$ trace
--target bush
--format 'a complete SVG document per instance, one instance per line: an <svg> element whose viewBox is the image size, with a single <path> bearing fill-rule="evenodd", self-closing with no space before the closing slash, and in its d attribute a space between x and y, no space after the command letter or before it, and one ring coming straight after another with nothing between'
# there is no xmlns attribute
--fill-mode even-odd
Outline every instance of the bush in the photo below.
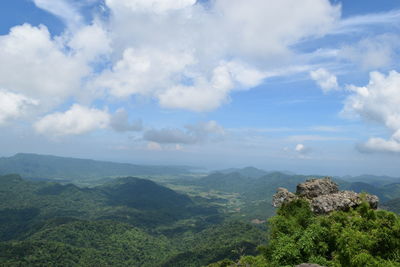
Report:
<svg viewBox="0 0 400 267"><path fill-rule="evenodd" d="M316 216L311 212L308 202L301 200L296 200L281 207L275 216L270 219L270 233L269 244L260 250L270 266L277 266L294 265L306 262L315 263L327 266L347 266L351 267L366 266L400 266L400 218L394 213L382 210L376 211L370 208L368 203L364 203L357 208L346 212L334 212L328 215Z"/></svg>

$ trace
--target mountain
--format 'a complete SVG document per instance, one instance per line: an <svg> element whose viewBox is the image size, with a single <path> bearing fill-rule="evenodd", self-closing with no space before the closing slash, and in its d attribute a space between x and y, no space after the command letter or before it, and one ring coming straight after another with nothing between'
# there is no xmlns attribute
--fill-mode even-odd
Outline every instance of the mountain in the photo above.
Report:
<svg viewBox="0 0 400 267"><path fill-rule="evenodd" d="M222 197L227 196L232 196L229 201L237 211L238 216L242 216L249 220L259 220L263 221L274 214L274 210L271 206L272 197L278 187L284 187L292 191L296 191L296 185L310 178L321 178L317 175L311 176L299 175L295 175L279 172L271 172L259 177L247 175L240 169L230 169L234 172L215 172L202 178L183 181L180 182L189 186L194 186L200 191L210 194L220 194ZM365 192L377 195L380 199L380 204L400 195L400 184L392 184L374 185L364 182L352 182L347 179L333 178L342 190L351 190L358 193ZM373 180L371 175L369 182Z"/></svg>
<svg viewBox="0 0 400 267"><path fill-rule="evenodd" d="M374 185L364 182L352 182L354 183L349 183L347 187L346 188L347 190L351 190L357 192L357 193L366 192L377 195L379 198L381 203L385 202L392 199L397 198L400 194L400 183L396 183L380 185Z"/></svg>
<svg viewBox="0 0 400 267"><path fill-rule="evenodd" d="M233 193L238 193L247 198L252 199L268 198L270 196L272 199L272 194L275 193L277 187L286 187L292 189L294 189L297 184L309 178L308 176L298 175L290 175L279 172L274 172L268 173L260 177L252 177L241 173L237 171L230 173L225 173L217 172L196 180L192 180L187 182L200 187L204 190L215 190Z"/></svg>
<svg viewBox="0 0 400 267"><path fill-rule="evenodd" d="M66 182L69 181L84 181L97 180L106 177L141 176L142 175L175 175L185 173L189 173L190 167L168 166L155 166L137 165L125 163L117 163L84 159L70 158L46 155L28 154L19 153L14 156L0 158L0 175L16 173L25 178L58 180Z"/></svg>
<svg viewBox="0 0 400 267"><path fill-rule="evenodd" d="M186 196L148 180L130 177L118 179L101 187L89 188L80 188L74 185L62 185L57 183L38 181L27 181L16 175L0 176L0 226L0 239L10 239L17 238L10 233L17 233L22 236L25 231L17 231L17 228L25 229L26 227L41 223L47 219L62 216L90 220L106 219L124 222L137 226L156 227L160 225L167 225L189 217L202 216L212 216L218 213L215 208L198 205ZM15 227L13 231L6 227Z"/></svg>
<svg viewBox="0 0 400 267"><path fill-rule="evenodd" d="M241 255L234 250L239 248L251 254L256 252L255 248L262 242L263 231L259 227L246 223L232 221L230 217L222 213L211 203L205 200L200 201L145 179L130 177L114 179L109 183L91 188L83 188L70 184L60 184L55 182L26 180L18 175L0 176L0 266L159 266L201 266L228 257L234 259Z"/></svg>
<svg viewBox="0 0 400 267"><path fill-rule="evenodd" d="M237 173L245 177L256 178L258 178L268 174L269 172L249 166L250 167L240 168L232 168L221 170L219 170L213 173L219 173L226 174Z"/></svg>
<svg viewBox="0 0 400 267"><path fill-rule="evenodd" d="M400 179L399 177L395 177L385 176L384 175L380 176L364 174L365 175L355 176L347 176L341 177L339 178L352 183L356 182L360 182L369 184L378 187L390 184L396 183L400 183Z"/></svg>

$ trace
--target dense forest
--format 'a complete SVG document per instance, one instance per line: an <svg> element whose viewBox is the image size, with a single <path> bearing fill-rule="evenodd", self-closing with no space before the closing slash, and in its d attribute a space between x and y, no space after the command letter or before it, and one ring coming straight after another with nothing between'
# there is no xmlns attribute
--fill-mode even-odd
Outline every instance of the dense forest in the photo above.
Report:
<svg viewBox="0 0 400 267"><path fill-rule="evenodd" d="M0 266L207 266L228 266L234 264L245 266L291 266L304 262L312 262L327 266L399 266L400 218L394 213L382 210L375 211L364 205L356 209L345 212L335 212L327 216L315 216L302 201L281 207L277 211L271 206L272 196L278 187L286 187L293 191L297 184L305 181L308 176L279 172L269 172L250 167L239 169L232 169L209 173L191 173L185 168L181 173L157 175L144 174L139 177L118 177L117 172L108 177L102 176L98 180L92 177L83 183L74 183L74 179L59 179L44 175L44 180L34 176L44 174L52 162L50 156L24 155L14 166L20 166L24 163L29 163L22 176L14 174L0 176ZM341 188L361 192L368 192L379 196L384 209L399 212L400 185L398 178L369 176L365 179L361 177L338 177L334 178ZM86 161L75 160L76 166L84 166ZM57 158L61 166L64 158Z"/></svg>
<svg viewBox="0 0 400 267"><path fill-rule="evenodd" d="M264 241L261 227L242 222L231 220L211 204L197 203L189 197L157 184L151 181L132 177L117 179L110 183L95 188L81 188L70 184L66 185L50 182L24 180L18 175L0 176L0 265L11 266L160 266L199 266L224 258L238 258L243 251L252 254L256 253L256 247Z"/></svg>

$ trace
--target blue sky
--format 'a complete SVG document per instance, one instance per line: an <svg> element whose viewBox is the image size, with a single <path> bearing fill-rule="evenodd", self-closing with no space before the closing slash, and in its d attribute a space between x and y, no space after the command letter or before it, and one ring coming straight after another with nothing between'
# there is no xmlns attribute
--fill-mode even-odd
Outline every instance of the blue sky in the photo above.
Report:
<svg viewBox="0 0 400 267"><path fill-rule="evenodd" d="M399 68L400 4L397 0L348 0L344 1L308 0L301 3L296 0L221 0L197 2L193 0L174 1L170 0L17 0L0 3L0 100L1 156L8 156L20 152L29 152L147 164L165 164L202 166L208 168L238 167L251 165L270 170L286 170L309 174L341 175L362 173L400 175L400 72Z"/></svg>

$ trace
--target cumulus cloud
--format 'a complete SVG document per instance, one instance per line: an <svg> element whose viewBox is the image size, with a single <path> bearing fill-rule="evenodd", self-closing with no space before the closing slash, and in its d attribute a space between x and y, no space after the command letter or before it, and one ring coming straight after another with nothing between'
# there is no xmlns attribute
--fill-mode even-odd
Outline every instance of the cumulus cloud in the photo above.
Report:
<svg viewBox="0 0 400 267"><path fill-rule="evenodd" d="M361 87L353 86L355 85L348 86L348 90L352 93L346 100L344 108L342 112L346 115L351 116L357 116L366 121L374 122L385 127L391 134L390 140L385 140L381 138L372 138L365 144L360 146L363 150L397 152L400 142L400 84L400 73L392 70L387 76L379 72L370 72L370 82L365 86Z"/></svg>
<svg viewBox="0 0 400 267"><path fill-rule="evenodd" d="M214 69L210 79L208 80L201 76L197 77L193 85L180 85L171 87L157 95L161 106L172 108L179 108L197 111L209 111L218 107L229 100L229 92L235 89L246 89L260 84L266 76L266 74L259 71L236 62L222 62Z"/></svg>
<svg viewBox="0 0 400 267"><path fill-rule="evenodd" d="M102 129L108 127L110 120L110 116L107 111L99 110L94 108L90 108L75 104L70 109L63 113L62 112L58 112L47 115L35 123L34 126L35 129L38 133L50 136L56 137L70 135L78 135L93 131L93 130Z"/></svg>
<svg viewBox="0 0 400 267"><path fill-rule="evenodd" d="M229 101L229 94L234 90L251 88L260 84L268 75L266 69L277 66L276 62L288 62L293 53L289 47L304 38L321 35L327 32L340 15L340 7L331 5L328 0L306 0L300 5L294 0L275 1L255 0L214 1L206 8L192 0L170 1L150 0L152 1L130 0L119 1L109 0L105 2L111 12L110 27L112 32L116 58L111 67L103 71L93 82L93 86L104 89L113 96L126 98L133 95L145 95L157 99L162 107L186 109L199 112L212 110ZM229 62L224 62L228 58L234 59Z"/></svg>
<svg viewBox="0 0 400 267"><path fill-rule="evenodd" d="M207 122L202 122L192 125L186 125L184 130L182 129L174 128L152 129L145 132L143 136L144 140L160 144L192 144L201 143L213 137L219 137L225 134L224 128L214 121L209 121Z"/></svg>
<svg viewBox="0 0 400 267"><path fill-rule="evenodd" d="M0 125L11 119L19 118L25 115L30 108L38 105L39 103L38 101L27 97L21 94L17 94L4 90L0 90Z"/></svg>
<svg viewBox="0 0 400 267"><path fill-rule="evenodd" d="M318 69L309 73L311 77L318 85L322 89L324 93L328 93L330 91L339 90L340 88L337 81L337 77L325 69L324 68L320 68Z"/></svg>
<svg viewBox="0 0 400 267"><path fill-rule="evenodd" d="M357 147L360 152L368 152L366 153L373 152L382 152L387 153L385 152L394 153L400 153L400 140L396 139L392 137L388 140L386 140L382 138L370 138L366 143L358 145Z"/></svg>
<svg viewBox="0 0 400 267"><path fill-rule="evenodd" d="M93 61L104 55L108 55L112 51L111 46L111 40L107 31L98 24L94 24L81 27L74 33L68 42L68 45L77 56L88 62Z"/></svg>
<svg viewBox="0 0 400 267"><path fill-rule="evenodd" d="M147 95L151 95L165 87L170 86L173 81L179 78L179 76L184 71L186 66L193 63L194 61L190 54L184 53L175 53L172 51L164 51L145 48L141 49L127 48L123 53L122 58L116 62L112 68L104 70L97 78L94 82L94 86L97 87L108 89L111 95L118 97L127 97L136 94Z"/></svg>
<svg viewBox="0 0 400 267"><path fill-rule="evenodd" d="M81 83L81 79L85 76L89 74L90 70L87 65L70 54L65 52L64 47L59 44L56 40L52 39L48 30L45 26L34 27L27 24L23 24L25 25L13 27L8 35L0 36L0 87L5 88L16 93L23 94L31 98L38 98L41 102L41 108L44 108L62 103L66 98L76 94L80 91Z"/></svg>
<svg viewBox="0 0 400 267"><path fill-rule="evenodd" d="M328 0L305 0L300 4L295 0L224 0L210 1L206 6L195 0L108 0L97 3L106 9L107 16L95 13L93 21L88 24L83 17L81 8L96 1L33 0L36 6L61 18L67 25L65 32L58 36L52 36L44 25L36 27L26 24L12 28L8 34L0 36L0 87L29 99L37 99L41 105L36 105L38 115L45 114L72 99L77 103L74 107L89 105L99 99L106 102L117 97L119 101L131 101L132 96L145 96L159 103L160 107L184 109L198 112L211 111L230 101L230 94L235 90L246 90L260 85L266 78L283 74L275 71L291 67L293 55L297 53L292 47L300 41L327 33L340 16L340 6L331 4ZM123 129L116 116L115 120L109 119L116 129ZM63 130L54 130L55 135L62 135Z"/></svg>

